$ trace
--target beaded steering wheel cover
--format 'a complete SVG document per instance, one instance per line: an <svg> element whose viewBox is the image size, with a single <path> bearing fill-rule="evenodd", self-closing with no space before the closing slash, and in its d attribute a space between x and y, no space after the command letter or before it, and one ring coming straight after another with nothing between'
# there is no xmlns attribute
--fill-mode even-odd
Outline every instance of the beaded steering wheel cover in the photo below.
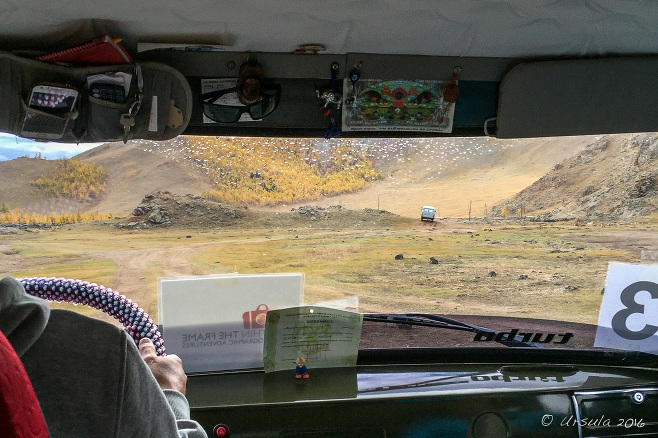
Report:
<svg viewBox="0 0 658 438"><path fill-rule="evenodd" d="M155 347L158 356L166 356L164 342L157 326L145 311L131 300L109 288L85 281L60 278L31 277L19 279L28 294L34 296L59 303L63 302L86 305L92 308L98 309L118 320L125 328L127 332L136 342L145 337L151 339Z"/></svg>

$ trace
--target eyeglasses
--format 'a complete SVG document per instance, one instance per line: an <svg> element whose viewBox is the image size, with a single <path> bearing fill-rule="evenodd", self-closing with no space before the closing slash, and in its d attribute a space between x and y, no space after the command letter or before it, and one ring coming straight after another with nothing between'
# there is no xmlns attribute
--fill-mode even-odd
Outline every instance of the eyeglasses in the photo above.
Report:
<svg viewBox="0 0 658 438"><path fill-rule="evenodd" d="M199 96L199 100L203 108L204 114L213 121L221 123L235 123L239 121L242 114L246 112L254 120L262 119L272 113L278 105L281 94L281 88L277 85L272 86L261 86L260 93L260 100L254 103L246 105L234 105L226 103L215 103L222 97L233 93L237 94L242 90L241 86L228 89L215 91L203 94Z"/></svg>

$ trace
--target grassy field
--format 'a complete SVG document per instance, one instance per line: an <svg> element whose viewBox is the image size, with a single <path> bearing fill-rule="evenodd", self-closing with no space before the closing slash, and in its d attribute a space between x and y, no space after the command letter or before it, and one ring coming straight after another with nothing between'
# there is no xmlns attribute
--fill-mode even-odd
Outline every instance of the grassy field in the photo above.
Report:
<svg viewBox="0 0 658 438"><path fill-rule="evenodd" d="M60 276L87 280L110 287L134 299L152 315L157 315L157 277L230 273L267 273L300 272L305 274L305 301L310 303L323 300L358 296L360 312L418 312L518 316L596 323L609 261L634 262L639 260L639 250L619 244L629 241L628 233L638 233L638 238L647 243L647 233L632 227L590 228L560 225L508 223L495 225L450 221L420 227L417 220L409 220L408 224L395 228L349 230L321 229L184 230L172 228L134 231L119 230L109 224L85 224L0 236L0 273L16 277L35 276ZM429 263L432 256L438 263Z"/></svg>

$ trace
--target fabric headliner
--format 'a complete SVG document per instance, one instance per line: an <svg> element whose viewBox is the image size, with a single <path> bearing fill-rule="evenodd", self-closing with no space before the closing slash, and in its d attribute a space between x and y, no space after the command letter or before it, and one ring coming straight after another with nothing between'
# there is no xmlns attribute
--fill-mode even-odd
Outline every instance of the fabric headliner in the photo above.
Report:
<svg viewBox="0 0 658 438"><path fill-rule="evenodd" d="M85 0L51 1L38 0L0 0L0 48L5 50L18 49L50 49L77 42L104 33L123 38L125 46L134 50L137 41L179 42L225 44L233 51L291 52L301 43L322 43L329 53L374 53L485 57L639 54L658 53L658 4L652 0L421 0L405 2L394 0L281 1L265 2L254 0L229 1L225 0L118 0L101 2Z"/></svg>

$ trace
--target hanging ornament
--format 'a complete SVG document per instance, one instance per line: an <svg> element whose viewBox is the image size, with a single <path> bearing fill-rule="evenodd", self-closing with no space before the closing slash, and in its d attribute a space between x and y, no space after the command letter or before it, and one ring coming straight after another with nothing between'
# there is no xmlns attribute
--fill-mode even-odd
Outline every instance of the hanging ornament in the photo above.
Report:
<svg viewBox="0 0 658 438"><path fill-rule="evenodd" d="M337 89L337 78L340 67L339 63L335 62L331 64L330 75L331 73L331 88L323 91L316 90L317 96L324 101L321 107L324 117L330 117L331 115L329 127L325 133L325 138L328 139L341 135L342 133L333 116L331 116L334 109L338 111L341 107L342 101L342 94Z"/></svg>
<svg viewBox="0 0 658 438"><path fill-rule="evenodd" d="M452 79L450 83L446 85L443 96L443 100L445 103L439 119L439 124L443 123L445 115L448 111L452 105L454 105L458 98L459 94L458 80L462 70L462 68L458 66L453 69Z"/></svg>
<svg viewBox="0 0 658 438"><path fill-rule="evenodd" d="M333 116L330 120L330 125L328 129L326 130L325 135L325 139L329 139L340 136L342 133L342 131L338 126Z"/></svg>

